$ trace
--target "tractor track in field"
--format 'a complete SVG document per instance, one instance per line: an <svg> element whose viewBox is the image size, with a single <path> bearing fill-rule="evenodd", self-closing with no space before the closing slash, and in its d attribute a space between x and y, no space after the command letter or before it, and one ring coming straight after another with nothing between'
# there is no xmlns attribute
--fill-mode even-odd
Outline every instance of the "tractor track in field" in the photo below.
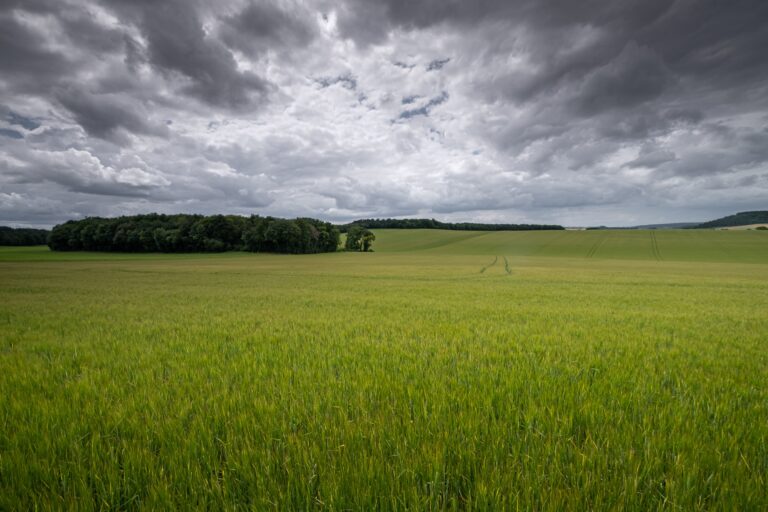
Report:
<svg viewBox="0 0 768 512"><path fill-rule="evenodd" d="M503 257L504 261L505 271L507 274L507 275L511 275L512 273L509 262L506 256Z"/></svg>
<svg viewBox="0 0 768 512"><path fill-rule="evenodd" d="M608 236L609 235L605 234L599 238L590 248L586 256L586 258L593 258L596 253L600 248Z"/></svg>
<svg viewBox="0 0 768 512"><path fill-rule="evenodd" d="M663 260L662 256L661 256L655 231L651 231L651 238L652 252L654 257L657 261L661 261Z"/></svg>
<svg viewBox="0 0 768 512"><path fill-rule="evenodd" d="M498 260L498 256L496 256L493 261L488 265L485 266L481 268L480 273L483 274L488 268L492 267L496 264Z"/></svg>

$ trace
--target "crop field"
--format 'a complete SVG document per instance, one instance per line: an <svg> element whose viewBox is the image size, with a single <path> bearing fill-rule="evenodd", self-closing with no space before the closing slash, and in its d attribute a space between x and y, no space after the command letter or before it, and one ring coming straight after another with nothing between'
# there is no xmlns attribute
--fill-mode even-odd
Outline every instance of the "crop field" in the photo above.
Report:
<svg viewBox="0 0 768 512"><path fill-rule="evenodd" d="M53 253L42 247L0 248L0 510L195 509L258 510L768 510L768 233L756 231L612 231L472 232L419 230L378 230L373 253L340 253L296 256L241 253L168 255Z"/></svg>

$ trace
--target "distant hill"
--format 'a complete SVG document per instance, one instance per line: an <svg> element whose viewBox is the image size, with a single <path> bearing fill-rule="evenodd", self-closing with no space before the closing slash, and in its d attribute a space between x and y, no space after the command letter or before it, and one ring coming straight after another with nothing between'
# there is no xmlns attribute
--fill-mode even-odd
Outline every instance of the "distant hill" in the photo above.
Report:
<svg viewBox="0 0 768 512"><path fill-rule="evenodd" d="M0 246L18 246L41 245L45 245L50 231L43 229L19 228L13 228L5 226L0 226Z"/></svg>
<svg viewBox="0 0 768 512"><path fill-rule="evenodd" d="M564 230L565 228L559 225L521 224L496 224L474 223L449 223L438 221L434 219L388 219L362 219L356 220L348 224L338 226L341 232L345 232L354 224L370 229L436 229L460 231L518 231L541 230Z"/></svg>
<svg viewBox="0 0 768 512"><path fill-rule="evenodd" d="M678 223L653 224L624 227L594 226L587 227L586 230L636 230L659 229L683 229L693 227L699 224L696 222L682 222Z"/></svg>
<svg viewBox="0 0 768 512"><path fill-rule="evenodd" d="M692 226L693 229L701 229L727 227L768 223L768 211L751 211L747 212L740 212L734 215L729 216Z"/></svg>
<svg viewBox="0 0 768 512"><path fill-rule="evenodd" d="M698 222L680 222L676 223L653 224L633 226L633 229L682 229L695 226L699 224Z"/></svg>

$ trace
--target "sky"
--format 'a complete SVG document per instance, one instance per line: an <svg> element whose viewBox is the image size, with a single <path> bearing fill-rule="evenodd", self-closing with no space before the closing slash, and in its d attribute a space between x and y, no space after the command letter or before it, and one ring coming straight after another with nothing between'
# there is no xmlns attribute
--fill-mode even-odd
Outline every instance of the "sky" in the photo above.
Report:
<svg viewBox="0 0 768 512"><path fill-rule="evenodd" d="M336 222L375 217L427 217L447 221L555 223L570 226L702 221L745 210L768 209L768 4L765 0L345 0L335 1L251 0L0 0L0 225L48 227L69 219L149 213L257 214L287 217L308 216Z"/></svg>

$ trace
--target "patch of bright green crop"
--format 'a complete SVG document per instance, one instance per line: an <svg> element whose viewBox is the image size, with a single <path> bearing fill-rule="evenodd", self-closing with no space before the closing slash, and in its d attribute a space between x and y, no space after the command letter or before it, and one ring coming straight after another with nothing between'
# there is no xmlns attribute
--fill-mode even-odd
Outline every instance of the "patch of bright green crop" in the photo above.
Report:
<svg viewBox="0 0 768 512"><path fill-rule="evenodd" d="M497 510L764 510L768 505L768 267L761 252L768 242L764 234L727 232L657 232L659 260L654 255L649 232L606 232L496 233L377 231L376 252L296 256L232 253L213 255L147 255L50 253L43 249L0 249L0 510L136 508L158 509ZM714 245L732 241L732 251L713 249L697 236L712 234Z"/></svg>

